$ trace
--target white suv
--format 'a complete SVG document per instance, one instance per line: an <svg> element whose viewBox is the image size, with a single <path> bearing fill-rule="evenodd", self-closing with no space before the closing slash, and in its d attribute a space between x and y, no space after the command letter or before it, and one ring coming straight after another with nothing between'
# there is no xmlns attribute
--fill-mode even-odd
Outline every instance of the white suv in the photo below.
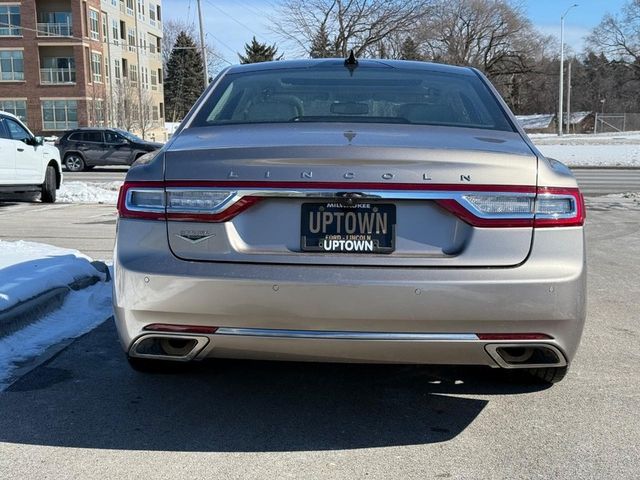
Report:
<svg viewBox="0 0 640 480"><path fill-rule="evenodd" d="M60 154L56 147L44 144L42 137L35 137L19 119L10 113L0 111L0 192L41 192L42 202L51 203L55 202L57 189L59 189L62 180Z"/></svg>

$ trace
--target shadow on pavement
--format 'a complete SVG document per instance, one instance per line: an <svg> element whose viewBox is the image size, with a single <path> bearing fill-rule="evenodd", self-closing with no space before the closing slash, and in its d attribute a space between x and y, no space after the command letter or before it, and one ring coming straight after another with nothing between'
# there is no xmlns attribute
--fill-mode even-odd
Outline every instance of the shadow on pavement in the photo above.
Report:
<svg viewBox="0 0 640 480"><path fill-rule="evenodd" d="M117 342L113 322L109 321L79 340L50 361L26 375L0 396L0 441L5 442L55 446L108 449L179 451L241 452L331 450L425 444L451 440L464 430L488 404L487 400L460 396L472 394L492 395L525 393L539 390L544 387L507 381L502 372L481 368L456 368L405 366L285 363L236 361L209 361L179 374L140 374L130 369Z"/></svg>

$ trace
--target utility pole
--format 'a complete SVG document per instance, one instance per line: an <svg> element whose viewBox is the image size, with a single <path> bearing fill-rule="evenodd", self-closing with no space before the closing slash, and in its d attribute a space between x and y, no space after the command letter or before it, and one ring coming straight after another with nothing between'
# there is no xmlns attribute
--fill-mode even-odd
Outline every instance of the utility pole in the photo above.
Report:
<svg viewBox="0 0 640 480"><path fill-rule="evenodd" d="M567 133L571 134L571 103L572 79L571 81L572 75L572 60L570 60L568 66L568 74L567 97L567 120L566 129Z"/></svg>
<svg viewBox="0 0 640 480"><path fill-rule="evenodd" d="M561 43L560 69L559 92L559 113L557 121L558 127L558 135L561 136L563 135L563 124L564 120L563 115L563 94L564 84L563 86L564 78L564 21L566 16L571 9L578 6L578 4L574 4L565 11L561 17Z"/></svg>
<svg viewBox="0 0 640 480"><path fill-rule="evenodd" d="M204 75L205 87L207 87L209 83L208 66L204 32L202 11L201 0L197 0L199 19L200 41L202 53L202 57L204 65Z"/></svg>

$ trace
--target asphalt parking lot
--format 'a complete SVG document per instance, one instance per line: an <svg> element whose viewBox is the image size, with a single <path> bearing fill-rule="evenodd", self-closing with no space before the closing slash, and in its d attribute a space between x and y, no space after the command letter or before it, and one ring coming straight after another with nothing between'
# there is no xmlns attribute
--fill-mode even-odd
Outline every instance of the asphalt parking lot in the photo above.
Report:
<svg viewBox="0 0 640 480"><path fill-rule="evenodd" d="M638 325L638 299L640 295L640 206L613 200L590 203L587 230L589 273L589 313L583 342L567 379L551 388L532 385L490 369L399 366L322 365L285 363L211 362L179 374L145 375L130 370L119 347L111 320L65 347L57 355L26 374L0 395L0 478L286 478L636 478L640 469L640 384L640 329ZM113 207L77 205L48 207L19 203L0 209L3 225L22 224L26 230L35 214L48 223L41 236L63 237L85 231L88 251L109 251L113 236Z"/></svg>

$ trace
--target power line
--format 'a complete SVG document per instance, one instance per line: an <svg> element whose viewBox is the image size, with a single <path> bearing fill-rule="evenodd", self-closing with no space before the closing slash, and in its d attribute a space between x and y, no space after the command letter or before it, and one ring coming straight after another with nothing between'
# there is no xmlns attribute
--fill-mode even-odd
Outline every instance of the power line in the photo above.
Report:
<svg viewBox="0 0 640 480"><path fill-rule="evenodd" d="M206 35L209 36L219 43L228 50L235 54L237 54L237 51L221 40L220 39L209 32L207 32Z"/></svg>
<svg viewBox="0 0 640 480"><path fill-rule="evenodd" d="M84 42L88 40L90 42L97 42L106 45L110 45L122 47L123 49L128 48L133 48L143 50L150 50L151 45L133 45L126 43L126 41L121 42L113 41L100 41L82 37L68 36L50 36L46 30L41 30L20 26L19 28L39 34L42 34L42 38L57 38L69 40L76 40ZM200 48L196 46L192 47L172 47L171 50L177 49L180 50L200 50ZM234 64L216 53L211 53L221 60L226 62L230 65ZM8 23L0 22L0 27L15 27L15 25ZM219 40L215 39L228 48L233 52L236 53L235 51ZM151 53L161 54L161 51L156 51Z"/></svg>
<svg viewBox="0 0 640 480"><path fill-rule="evenodd" d="M245 1L236 0L236 2L242 5L253 13L257 15L259 17L265 16L269 16L271 14L267 11L262 9L258 6L252 4L249 0Z"/></svg>
<svg viewBox="0 0 640 480"><path fill-rule="evenodd" d="M264 41L266 40L262 36L242 22L216 5L210 0L206 0L208 4L236 23L244 28L255 36L259 38Z"/></svg>

